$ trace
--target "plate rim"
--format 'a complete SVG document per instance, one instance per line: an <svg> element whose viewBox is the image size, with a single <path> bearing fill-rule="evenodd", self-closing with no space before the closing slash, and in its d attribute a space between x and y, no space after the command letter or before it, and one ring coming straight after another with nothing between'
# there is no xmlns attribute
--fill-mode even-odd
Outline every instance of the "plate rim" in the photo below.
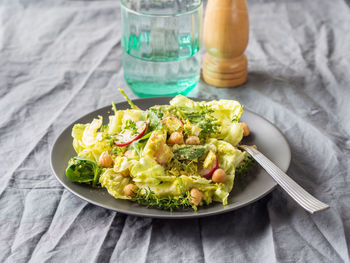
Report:
<svg viewBox="0 0 350 263"><path fill-rule="evenodd" d="M62 186L67 190L74 195L87 202L100 207L120 213L133 216L153 218L164 219L181 219L200 218L212 216L230 212L249 205L261 199L273 191L277 187L277 183L273 180L272 187L266 191L262 194L242 204L219 211L214 211L208 212L204 214L197 214L197 212L190 211L193 213L186 215L175 215L177 214L164 215L150 214L142 212L136 212L123 209L118 209L101 204L94 201L90 199L85 197L69 188L61 179L56 172L54 168L53 161L54 150L57 146L59 138L72 126L77 123L78 120L86 117L92 113L106 108L111 107L109 104L108 105L98 108L87 113L79 117L69 124L64 128L59 131L58 136L55 137L54 142L51 148L50 153L50 165L51 171ZM287 172L290 166L291 162L291 148L286 137L278 127L266 118L244 106L244 111L248 111L252 114L256 115L264 120L274 127L284 140L286 144L288 152L287 153L288 164L286 168L281 170ZM132 99L132 102L136 104L136 106L138 102L146 101L155 100L159 98L164 99L171 99L174 97L170 97L153 97L136 99ZM208 99L195 97L187 97L196 101L208 101ZM122 101L115 104L127 103L128 102Z"/></svg>

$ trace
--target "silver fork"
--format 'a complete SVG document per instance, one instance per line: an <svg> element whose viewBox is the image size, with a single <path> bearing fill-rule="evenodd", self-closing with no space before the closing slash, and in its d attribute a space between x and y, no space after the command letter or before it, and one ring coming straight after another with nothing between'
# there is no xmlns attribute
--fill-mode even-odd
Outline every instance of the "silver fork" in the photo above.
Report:
<svg viewBox="0 0 350 263"><path fill-rule="evenodd" d="M272 177L295 201L306 210L312 213L322 211L329 208L330 206L318 200L306 191L286 174L272 162L259 151L252 146L242 145L237 146L250 154Z"/></svg>

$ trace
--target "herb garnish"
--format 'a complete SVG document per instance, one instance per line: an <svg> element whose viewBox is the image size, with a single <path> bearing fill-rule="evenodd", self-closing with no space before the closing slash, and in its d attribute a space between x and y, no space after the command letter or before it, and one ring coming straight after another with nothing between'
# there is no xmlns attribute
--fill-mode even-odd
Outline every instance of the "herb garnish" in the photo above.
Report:
<svg viewBox="0 0 350 263"><path fill-rule="evenodd" d="M115 155L123 155L125 152L127 147L120 147L115 145L113 141L113 143L112 154Z"/></svg>
<svg viewBox="0 0 350 263"><path fill-rule="evenodd" d="M236 176L243 176L247 174L250 167L254 164L255 164L255 160L251 156L247 156L247 158L243 160L241 164L236 168L235 173Z"/></svg>
<svg viewBox="0 0 350 263"><path fill-rule="evenodd" d="M144 188L140 188L135 191L136 196L130 200L134 201L142 205L146 205L148 207L152 207L164 210L170 210L171 212L175 209L179 209L191 208L196 211L197 210L196 206L191 204L191 197L189 192L188 192L184 195L176 199L171 197L160 197L155 194L152 190Z"/></svg>
<svg viewBox="0 0 350 263"><path fill-rule="evenodd" d="M138 132L138 130L135 122L131 120L127 120L125 125L124 129L127 129L132 131L131 135L137 134Z"/></svg>
<svg viewBox="0 0 350 263"><path fill-rule="evenodd" d="M168 176L193 175L199 175L198 168L198 162L195 160L181 160L181 161L173 157L172 161L166 164L166 173Z"/></svg>
<svg viewBox="0 0 350 263"><path fill-rule="evenodd" d="M232 122L238 122L239 121L239 117L236 115L234 115L232 119Z"/></svg>
<svg viewBox="0 0 350 263"><path fill-rule="evenodd" d="M199 109L195 109L187 107L179 107L175 106L168 110L173 114L182 120L187 120L191 122L193 124L201 128L201 134L205 136L208 136L212 134L215 134L218 130L219 124L218 126L217 119L211 114L215 111L204 105L200 105Z"/></svg>
<svg viewBox="0 0 350 263"><path fill-rule="evenodd" d="M163 105L159 105L151 107L150 106L149 111L150 111L154 113L159 119L162 119L164 116L164 111L167 111L167 107Z"/></svg>

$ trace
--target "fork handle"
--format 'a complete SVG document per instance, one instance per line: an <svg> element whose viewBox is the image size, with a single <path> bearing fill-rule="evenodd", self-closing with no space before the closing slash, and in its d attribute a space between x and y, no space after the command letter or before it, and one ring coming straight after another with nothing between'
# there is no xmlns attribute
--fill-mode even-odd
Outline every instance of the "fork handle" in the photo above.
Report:
<svg viewBox="0 0 350 263"><path fill-rule="evenodd" d="M306 210L312 213L318 212L329 208L329 205L325 204L314 197L306 191L286 174L272 162L259 151L251 146L244 145L240 145L239 148L241 148L248 152L272 177L295 201Z"/></svg>

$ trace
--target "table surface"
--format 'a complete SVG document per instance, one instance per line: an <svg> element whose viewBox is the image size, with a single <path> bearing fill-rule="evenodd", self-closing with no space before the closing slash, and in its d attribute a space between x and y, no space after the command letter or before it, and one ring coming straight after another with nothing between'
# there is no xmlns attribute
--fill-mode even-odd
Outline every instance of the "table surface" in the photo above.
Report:
<svg viewBox="0 0 350 263"><path fill-rule="evenodd" d="M304 211L278 189L256 203L226 214L195 220L162 220L128 216L97 207L79 199L63 188L51 173L49 161L50 150L54 140L63 128L80 116L114 101L119 102L123 100L116 90L123 87L131 98L137 98L126 86L122 72L119 1L33 1L5 0L0 3L0 113L0 164L4 169L0 179L0 262L103 262L108 260L117 262L349 262L350 222L350 73L350 20L349 1L337 0L304 1L248 0L250 23L250 41L246 52L249 62L248 82L241 87L232 89L218 89L202 82L190 95L210 99L228 98L238 100L247 107L267 118L283 131L291 146L292 158L289 175L318 198L332 206L328 211L312 215Z"/></svg>

